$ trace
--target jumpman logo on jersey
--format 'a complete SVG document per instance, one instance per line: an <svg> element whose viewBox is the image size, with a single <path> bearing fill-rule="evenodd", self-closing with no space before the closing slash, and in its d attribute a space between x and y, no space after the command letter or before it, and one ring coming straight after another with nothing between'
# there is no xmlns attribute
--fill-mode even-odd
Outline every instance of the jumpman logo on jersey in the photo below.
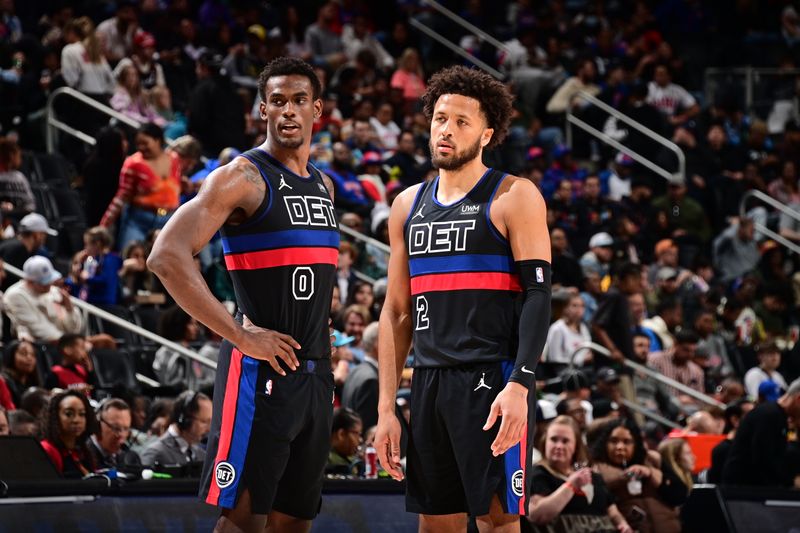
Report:
<svg viewBox="0 0 800 533"><path fill-rule="evenodd" d="M281 174L281 178L279 184L279 191L283 189L283 188L287 188L291 190L294 190L291 186L287 184L283 175L284 174Z"/></svg>
<svg viewBox="0 0 800 533"><path fill-rule="evenodd" d="M426 204L424 202L416 214L412 217L412 221L415 218L419 217L420 218L424 218L423 210Z"/></svg>
<svg viewBox="0 0 800 533"><path fill-rule="evenodd" d="M483 372L481 377L477 386L474 390L474 392L480 390L478 389L485 388L490 390L493 388L485 383L485 372Z"/></svg>

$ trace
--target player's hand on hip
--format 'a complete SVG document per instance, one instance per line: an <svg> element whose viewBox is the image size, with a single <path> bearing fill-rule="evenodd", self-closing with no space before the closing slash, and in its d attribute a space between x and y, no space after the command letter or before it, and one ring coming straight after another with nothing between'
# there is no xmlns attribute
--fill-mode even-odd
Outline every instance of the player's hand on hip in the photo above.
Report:
<svg viewBox="0 0 800 533"><path fill-rule="evenodd" d="M245 316L243 322L244 335L236 347L245 354L256 359L267 361L279 375L287 375L279 363L279 359L284 361L289 368L295 370L299 367L299 362L293 350L301 348L300 344L289 335L256 326L249 318Z"/></svg>
<svg viewBox="0 0 800 533"><path fill-rule="evenodd" d="M491 446L492 454L498 457L521 440L527 428L528 416L528 405L527 398L528 390L523 386L514 382L509 382L495 399L491 406L489 415L483 428L486 432L493 427L500 416L501 422L497 435Z"/></svg>
<svg viewBox="0 0 800 533"><path fill-rule="evenodd" d="M381 465L391 477L400 482L404 477L400 460L400 449L401 429L399 421L394 413L388 413L379 415L374 442L374 446L376 450L378 459Z"/></svg>

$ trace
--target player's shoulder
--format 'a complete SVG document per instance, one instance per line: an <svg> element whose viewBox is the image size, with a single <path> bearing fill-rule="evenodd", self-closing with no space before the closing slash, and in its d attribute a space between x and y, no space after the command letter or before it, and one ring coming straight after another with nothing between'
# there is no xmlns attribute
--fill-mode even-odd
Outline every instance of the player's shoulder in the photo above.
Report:
<svg viewBox="0 0 800 533"><path fill-rule="evenodd" d="M499 186L497 192L497 200L504 196L506 200L521 201L531 201L531 199L543 199L538 188L531 180L510 174L506 174Z"/></svg>

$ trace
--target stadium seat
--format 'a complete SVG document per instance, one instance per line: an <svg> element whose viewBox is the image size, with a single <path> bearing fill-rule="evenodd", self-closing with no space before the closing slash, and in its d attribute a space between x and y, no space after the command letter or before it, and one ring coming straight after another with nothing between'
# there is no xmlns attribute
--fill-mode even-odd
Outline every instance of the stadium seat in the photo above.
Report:
<svg viewBox="0 0 800 533"><path fill-rule="evenodd" d="M133 360L127 351L119 350L96 349L91 352L92 362L93 360L99 388L108 389L116 387L122 387L134 391L139 391L139 385L136 378Z"/></svg>

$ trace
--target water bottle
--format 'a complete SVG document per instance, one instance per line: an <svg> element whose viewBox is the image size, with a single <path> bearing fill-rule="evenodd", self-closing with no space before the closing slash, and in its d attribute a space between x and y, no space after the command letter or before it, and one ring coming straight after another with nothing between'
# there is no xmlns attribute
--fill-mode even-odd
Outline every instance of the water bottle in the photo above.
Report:
<svg viewBox="0 0 800 533"><path fill-rule="evenodd" d="M365 478L370 479L376 479L378 474L377 471L377 452L373 445L369 445L365 450Z"/></svg>
<svg viewBox="0 0 800 533"><path fill-rule="evenodd" d="M97 271L98 265L98 261L92 256L88 256L84 262L83 269L88 279L89 278L93 278Z"/></svg>

